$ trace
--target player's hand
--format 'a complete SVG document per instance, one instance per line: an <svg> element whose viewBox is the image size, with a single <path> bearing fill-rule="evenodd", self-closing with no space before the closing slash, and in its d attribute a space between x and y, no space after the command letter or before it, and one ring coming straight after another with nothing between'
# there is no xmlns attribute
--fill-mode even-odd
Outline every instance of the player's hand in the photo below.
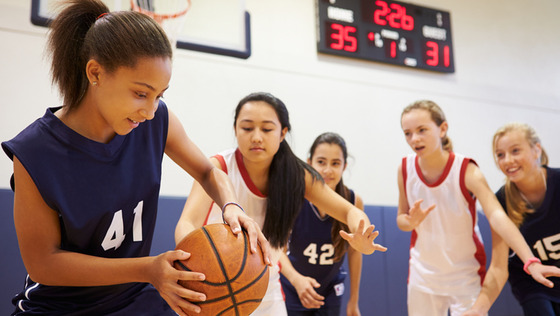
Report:
<svg viewBox="0 0 560 316"><path fill-rule="evenodd" d="M379 235L379 231L373 231L375 227L374 225L371 225L364 230L365 222L362 218L359 223L357 231L354 233L350 234L342 230L339 232L342 238L349 242L352 247L358 251L364 254L371 254L375 251L380 251L384 252L387 251L387 248L381 245L374 243L375 238Z"/></svg>
<svg viewBox="0 0 560 316"><path fill-rule="evenodd" d="M544 265L537 262L529 265L528 269L532 276L534 280L540 283L549 288L553 288L554 284L552 281L548 280L548 277L560 277L560 270L557 266Z"/></svg>
<svg viewBox="0 0 560 316"><path fill-rule="evenodd" d="M231 228L233 233L236 235L241 232L241 226L245 229L249 238L251 253L255 253L257 250L257 245L260 244L263 253L263 257L267 265L272 266L271 247L256 221L247 215L241 208L234 204L226 205L223 215L224 220Z"/></svg>
<svg viewBox="0 0 560 316"><path fill-rule="evenodd" d="M422 199L415 201L412 208L410 208L409 212L405 217L409 222L413 228L416 228L436 206L435 204L432 205L426 209L422 209L420 205L423 201Z"/></svg>
<svg viewBox="0 0 560 316"><path fill-rule="evenodd" d="M346 312L346 316L361 316L361 314L359 308L358 302L350 299L347 304Z"/></svg>
<svg viewBox="0 0 560 316"><path fill-rule="evenodd" d="M200 313L200 307L195 304L190 302L204 301L207 297L203 294L186 288L177 283L179 280L192 281L201 281L205 279L205 275L197 272L184 271L180 271L174 268L173 263L178 260L187 260L191 254L180 250L174 250L159 255L155 257L150 257L153 261L149 268L150 282L158 291L162 297L177 314L181 316L187 316L186 312L191 313Z"/></svg>
<svg viewBox="0 0 560 316"><path fill-rule="evenodd" d="M294 281L293 285L296 290L300 300L302 304L305 308L312 309L317 309L324 305L324 297L318 294L314 289L320 287L320 284L313 278L305 276L300 276Z"/></svg>

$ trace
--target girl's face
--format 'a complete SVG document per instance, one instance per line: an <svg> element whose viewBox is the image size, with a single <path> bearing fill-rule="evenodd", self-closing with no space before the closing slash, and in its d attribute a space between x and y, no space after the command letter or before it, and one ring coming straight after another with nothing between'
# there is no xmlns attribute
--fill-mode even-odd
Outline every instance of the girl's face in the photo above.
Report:
<svg viewBox="0 0 560 316"><path fill-rule="evenodd" d="M316 146L316 147L312 157L307 161L313 168L319 172L329 187L334 190L337 184L341 181L343 173L347 165L345 161L342 149L336 144L323 143Z"/></svg>
<svg viewBox="0 0 560 316"><path fill-rule="evenodd" d="M288 129L287 127L282 128L276 112L272 106L263 101L249 101L243 105L239 112L235 126L235 133L239 149L246 160L256 163L264 162L270 164L279 148L280 144L284 139Z"/></svg>
<svg viewBox="0 0 560 316"><path fill-rule="evenodd" d="M447 122L444 122L439 126L433 121L429 112L429 111L422 109L413 109L402 116L401 124L406 140L409 145L418 156L423 156L442 149L441 139L444 137L447 130Z"/></svg>
<svg viewBox="0 0 560 316"><path fill-rule="evenodd" d="M496 140L495 153L495 159L501 171L514 183L519 181L534 172L538 172L540 167L541 148L539 143L532 147L526 138L523 132L515 130L506 133Z"/></svg>
<svg viewBox="0 0 560 316"><path fill-rule="evenodd" d="M101 66L93 66L98 68L93 72L94 78L89 77L91 81L97 81L97 85L91 86L99 114L100 128L122 135L128 134L141 123L154 117L160 100L168 87L172 70L170 58L154 57L156 58L140 58L134 68L120 67L111 73L106 72Z"/></svg>

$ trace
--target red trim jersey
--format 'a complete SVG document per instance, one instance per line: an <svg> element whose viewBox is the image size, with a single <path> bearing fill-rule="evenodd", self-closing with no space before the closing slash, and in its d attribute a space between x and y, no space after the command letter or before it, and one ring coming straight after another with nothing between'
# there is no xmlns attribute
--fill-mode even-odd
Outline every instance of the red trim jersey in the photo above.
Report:
<svg viewBox="0 0 560 316"><path fill-rule="evenodd" d="M238 201L248 215L257 222L262 230L266 214L267 200L267 196L261 193L256 186L251 180L244 164L242 155L239 149L230 149L213 156L220 162L222 170L227 174L233 185ZM284 299L284 295L281 287L278 262L282 249L276 249L272 248L272 254L273 266L269 270L269 282L267 291L260 305L251 315L256 316L275 315L281 316L287 314ZM212 203L207 215L204 225L214 223L223 223L221 208L214 203Z"/></svg>
<svg viewBox="0 0 560 316"><path fill-rule="evenodd" d="M434 204L435 208L413 232L411 236L409 270L409 286L413 286L426 293L448 295L468 295L479 291L486 271L485 267L486 259L481 237L477 223L476 198L466 189L465 180L465 173L468 164L474 161L461 155L451 152L443 173L438 180L430 184L426 182L420 168L416 154L412 154L402 159L402 170L405 193L409 206L413 205L416 200L423 199L421 206L422 210Z"/></svg>

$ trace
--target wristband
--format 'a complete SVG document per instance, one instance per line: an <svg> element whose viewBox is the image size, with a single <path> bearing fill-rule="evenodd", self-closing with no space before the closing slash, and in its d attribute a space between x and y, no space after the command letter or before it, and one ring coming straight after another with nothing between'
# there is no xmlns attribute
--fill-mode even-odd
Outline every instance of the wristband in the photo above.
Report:
<svg viewBox="0 0 560 316"><path fill-rule="evenodd" d="M238 203L232 202L229 202L225 203L222 207L222 219L224 223L224 224L228 224L225 220L223 214L225 210L226 206L230 205L234 205L238 207L244 212L245 212L243 208Z"/></svg>
<svg viewBox="0 0 560 316"><path fill-rule="evenodd" d="M222 214L225 210L226 206L230 205L234 205L238 207L244 212L245 212L241 205L237 204L239 203L232 202L228 202L224 204L222 208Z"/></svg>
<svg viewBox="0 0 560 316"><path fill-rule="evenodd" d="M529 272L528 267L533 263L541 263L541 260L535 257L530 257L524 265L523 269L527 274L531 275L530 270Z"/></svg>

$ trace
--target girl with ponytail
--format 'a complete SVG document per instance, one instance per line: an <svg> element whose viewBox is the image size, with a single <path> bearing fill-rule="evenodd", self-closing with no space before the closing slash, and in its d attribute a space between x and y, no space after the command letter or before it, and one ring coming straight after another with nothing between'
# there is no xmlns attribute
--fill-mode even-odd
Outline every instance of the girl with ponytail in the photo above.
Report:
<svg viewBox="0 0 560 316"><path fill-rule="evenodd" d="M149 256L155 225L164 152L200 183L219 205L229 204L223 215L236 233L243 227L253 236L253 246L260 242L268 258L268 244L255 221L229 203L238 202L229 178L211 163L189 139L179 121L161 99L170 82L172 49L163 29L150 17L133 11L112 12L99 0L73 0L64 2L51 27L48 41L52 64L52 80L59 88L64 105L47 109L45 115L30 125L13 139L2 143L2 147L13 163L14 219L21 255L28 274L24 289L13 300L15 307L14 315L184 315L201 310L189 301L204 299L204 295L184 288L178 284L179 280L203 280L204 275L196 272L179 271L173 268L173 261L186 259L191 255L181 251L171 251L155 256Z"/></svg>
<svg viewBox="0 0 560 316"><path fill-rule="evenodd" d="M288 245L288 254L283 254L280 260L282 268L281 280L286 299L286 304L289 315L340 315L346 273L341 265L347 252L350 280L350 294L345 315L352 316L361 316L358 304L362 262L361 254L352 248L339 234L339 230L348 230L346 225L328 215L309 201L305 200L293 228ZM361 197L345 186L342 177L347 165L348 154L346 144L343 138L336 133L328 132L322 134L317 137L310 148L308 162L312 167L320 173L328 186L341 196L363 211L364 206Z"/></svg>
<svg viewBox="0 0 560 316"><path fill-rule="evenodd" d="M279 272L278 261L288 241L293 224L305 198L330 216L348 225L350 232L342 231L338 232L351 246L361 253L370 254L376 250L383 251L387 249L373 242L378 233L370 223L365 213L329 188L315 170L294 155L285 139L286 135L291 128L287 108L281 100L270 94L258 92L250 94L242 99L235 110L234 127L238 147L220 153L211 159L215 165L228 174L236 190L237 197L243 204L248 215L257 221L273 249L273 264L269 274L270 280L266 295L258 308L252 315L286 315L286 309L279 280ZM175 238L177 243L191 231L203 225L222 221L220 209L214 206L212 199L201 190L199 183L194 183L177 226ZM207 215L200 210L209 210Z"/></svg>
<svg viewBox="0 0 560 316"><path fill-rule="evenodd" d="M525 264L525 271L539 282L547 286L553 283L542 275L550 268L535 262L533 254L520 232L508 217L492 192L479 168L473 160L453 151L447 133L449 126L442 109L432 101L423 100L415 102L404 109L401 116L401 126L407 142L414 152L403 159L398 171L399 198L397 224L401 230L412 231L410 252L408 292L408 315L447 315L448 311L453 315L460 315L471 308L482 289L482 283L486 284L485 276L486 260L477 221L476 201L478 197L494 235L499 235L517 254ZM492 262L498 259L492 255Z"/></svg>
<svg viewBox="0 0 560 316"><path fill-rule="evenodd" d="M531 266L541 262L547 265L548 269L544 276L560 276L560 257L558 253L557 246L560 241L560 169L548 167L548 157L535 130L531 126L521 123L508 123L497 130L493 137L492 144L495 162L506 177L506 183L495 193L498 200L513 222L520 230L527 243L532 247L534 256ZM477 316L486 314L501 291L506 281L509 280L513 294L521 305L525 316L560 316L560 278L553 278L553 287L549 284L542 285L523 271L526 266L516 252L509 255L509 248L500 235L493 234L493 259L487 275L488 282L484 282L483 289L468 316Z"/></svg>

